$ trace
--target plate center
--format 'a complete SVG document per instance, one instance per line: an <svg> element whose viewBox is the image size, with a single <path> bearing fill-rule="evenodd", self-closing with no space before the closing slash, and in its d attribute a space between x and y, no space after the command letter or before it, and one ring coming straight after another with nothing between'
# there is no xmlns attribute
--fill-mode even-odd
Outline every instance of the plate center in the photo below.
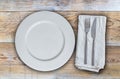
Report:
<svg viewBox="0 0 120 79"><path fill-rule="evenodd" d="M28 46L26 46L30 54L34 57L40 60L49 60L54 58L58 56L61 52L64 46L64 37L61 30L56 26L57 25L49 21L41 21L43 22L38 22L32 25L27 32L26 36L25 40L26 38L26 45Z"/></svg>

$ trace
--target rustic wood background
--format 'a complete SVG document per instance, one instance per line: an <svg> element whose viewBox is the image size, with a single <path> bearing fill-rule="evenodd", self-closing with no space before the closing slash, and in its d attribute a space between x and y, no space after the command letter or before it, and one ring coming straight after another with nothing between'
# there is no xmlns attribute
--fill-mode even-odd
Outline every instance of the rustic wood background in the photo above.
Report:
<svg viewBox="0 0 120 79"><path fill-rule="evenodd" d="M0 1L0 79L44 79L43 76L49 76L59 74L68 74L74 76L85 76L89 77L93 76L97 78L95 79L107 79L112 78L110 79L120 78L120 31L120 0L4 0ZM61 68L57 70L50 72L41 72L33 70L28 67L21 62L17 56L14 44L14 38L16 30L19 25L20 22L27 16L32 13L36 11L40 11L42 10L47 10L54 11L62 15L69 21L73 28L76 35L77 37L77 28L78 16L82 14L98 15L102 15L107 16L107 24L106 43L106 65L105 69L100 71L100 73L96 73L85 71L79 70L74 67L75 50L73 55L67 64L66 64Z"/></svg>

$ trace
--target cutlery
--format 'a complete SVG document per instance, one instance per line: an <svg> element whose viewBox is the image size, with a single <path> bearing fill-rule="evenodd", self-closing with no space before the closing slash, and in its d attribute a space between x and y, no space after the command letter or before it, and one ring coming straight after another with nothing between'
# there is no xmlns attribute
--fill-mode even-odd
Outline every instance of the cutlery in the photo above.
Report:
<svg viewBox="0 0 120 79"><path fill-rule="evenodd" d="M84 52L85 50L85 55L84 58L85 56L84 60L84 64L87 64L87 35L90 29L90 19L88 18L86 19L85 20L85 45Z"/></svg>
<svg viewBox="0 0 120 79"><path fill-rule="evenodd" d="M94 51L95 44L96 32L96 18L95 18L92 25L91 32L91 37L93 38L92 49L92 64L94 67L94 59L95 49Z"/></svg>

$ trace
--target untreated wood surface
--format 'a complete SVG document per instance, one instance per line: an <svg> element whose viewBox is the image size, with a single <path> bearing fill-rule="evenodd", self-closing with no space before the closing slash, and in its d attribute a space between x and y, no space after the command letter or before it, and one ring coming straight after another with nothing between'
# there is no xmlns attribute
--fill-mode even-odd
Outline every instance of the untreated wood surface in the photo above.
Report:
<svg viewBox="0 0 120 79"><path fill-rule="evenodd" d="M107 29L106 36L107 44L110 45L120 46L120 12L86 12L82 11L78 12L71 11L67 12L68 11L64 12L56 12L64 16L71 24L75 32L76 33L77 33L78 17L80 15L85 14L89 14L100 15L107 16ZM32 13L34 12L0 12L0 42L14 42L15 33L17 28L18 27L20 22L27 16Z"/></svg>
<svg viewBox="0 0 120 79"><path fill-rule="evenodd" d="M67 74L75 76L81 76L90 77L92 76L96 78L97 79L119 79L120 77L120 30L120 12L116 12L116 11L120 11L120 0L1 0L0 3L0 79L45 79L42 77L50 76L54 76L57 74ZM107 16L107 25L106 40L107 44L106 49L106 64L105 69L100 71L100 73L96 73L85 71L80 70L78 69L74 66L75 52L74 50L74 53L70 60L69 60L67 64L66 64L61 68L57 70L50 72L41 72L31 69L21 62L19 58L15 49L14 42L15 34L16 30L20 23L24 18L30 14L35 12L36 11L41 11L39 10L43 10L58 11L56 12L62 15L69 21L73 28L76 36L77 36L77 30L78 20L78 16L84 14L90 14ZM91 11L88 10L93 10ZM107 11L112 11L110 12Z"/></svg>
<svg viewBox="0 0 120 79"><path fill-rule="evenodd" d="M120 77L120 67L119 69L120 65L120 47L114 47L108 46L106 51L106 66L104 70L100 71L100 73L99 74L90 72L84 71L79 70L74 67L74 65L75 51L72 57L66 65L65 65L61 68L55 71L51 72L43 73L45 72L39 72L31 69L22 63L19 59L17 55L14 47L14 43L0 43L0 72L1 72L0 76L12 75L12 77L19 76L20 78L22 77L26 77L28 75L36 77L36 75L40 76L45 75L53 75L57 73L58 74L70 74L76 76L95 76L99 79L99 77L104 77L104 76L113 77L113 78L114 79L114 77L119 77ZM98 75L100 76L98 77L97 77ZM9 74L6 74L7 73Z"/></svg>
<svg viewBox="0 0 120 79"><path fill-rule="evenodd" d="M89 11L88 10L105 11L120 11L120 0L1 0L0 3L0 11L31 11L46 10L50 10L55 11L53 10L57 11L55 10L60 11L74 11L85 10Z"/></svg>
<svg viewBox="0 0 120 79"><path fill-rule="evenodd" d="M59 69L55 71L46 73L36 71L31 69L22 63L18 57L16 53L15 47L14 44L14 39L16 30L19 25L20 22L27 16L34 12L0 12L0 49L0 74L1 78L5 77L7 75L12 78L28 78L32 77L35 79L42 77L40 76L49 75L62 74L69 74L77 76L95 76L96 78L100 78L106 76L113 78L113 79L116 77L120 77L120 47L118 46L120 42L120 27L120 12L91 12L79 11L81 12L72 11L60 12L56 12L62 15L69 21L73 28L76 35L77 37L77 29L78 15L83 14L93 14L107 16L108 20L107 21L107 31L106 35L107 37L106 39L109 45L111 45L106 47L106 65L105 69L100 72L99 74L85 71L82 71L75 68L74 65L75 51L72 57L66 65ZM117 45L115 46L111 46L113 45ZM96 76L100 75L99 76L99 77ZM104 77L106 78L108 77Z"/></svg>

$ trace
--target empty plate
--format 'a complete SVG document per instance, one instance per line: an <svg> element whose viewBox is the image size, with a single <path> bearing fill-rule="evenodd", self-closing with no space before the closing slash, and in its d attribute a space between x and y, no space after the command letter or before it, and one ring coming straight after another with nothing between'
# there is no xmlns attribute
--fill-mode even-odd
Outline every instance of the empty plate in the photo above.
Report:
<svg viewBox="0 0 120 79"><path fill-rule="evenodd" d="M42 12L37 12L32 14L23 20L19 26L17 30L15 40L15 44L18 55L23 62L28 66L36 70L43 71L49 71L57 69L62 66L68 61L72 54L74 49L75 41L74 33L72 28L71 27L71 26L65 18L58 14L53 12L45 11L40 11Z"/></svg>

